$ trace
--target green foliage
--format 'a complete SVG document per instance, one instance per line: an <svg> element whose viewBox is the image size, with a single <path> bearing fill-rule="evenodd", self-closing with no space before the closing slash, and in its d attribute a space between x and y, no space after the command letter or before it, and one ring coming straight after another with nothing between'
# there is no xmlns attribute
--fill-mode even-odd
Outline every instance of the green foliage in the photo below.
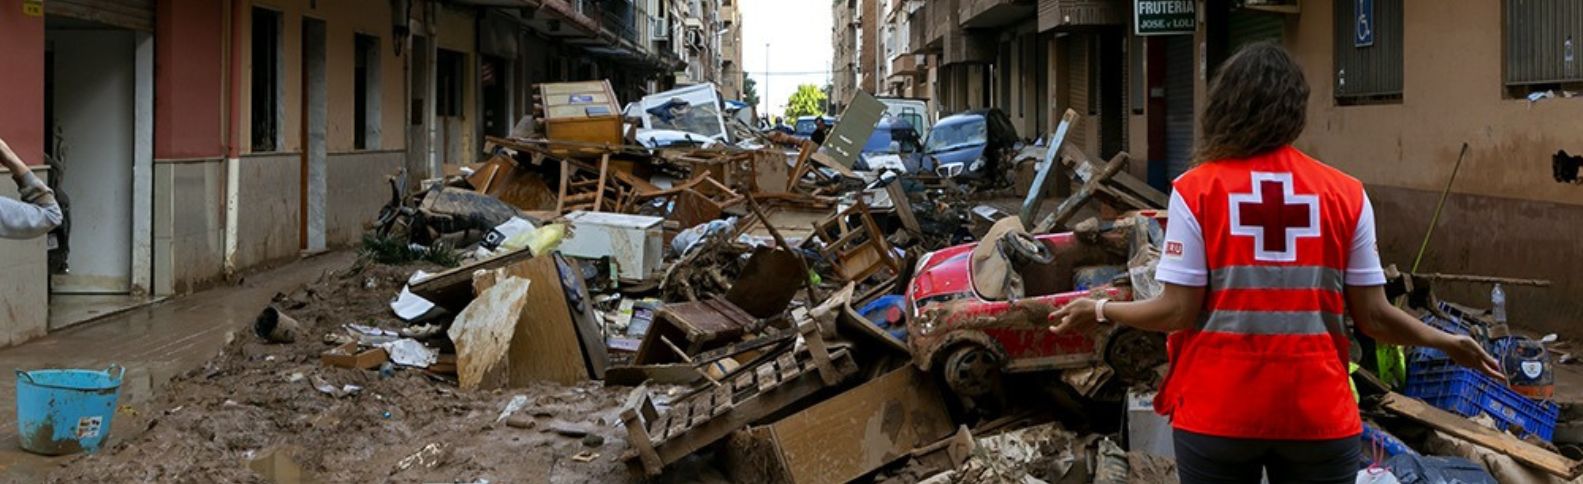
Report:
<svg viewBox="0 0 1583 484"><path fill-rule="evenodd" d="M360 258L383 264L396 265L419 261L426 261L446 267L455 267L461 264L462 254L442 242L429 247L415 247L398 238L367 233L362 237L362 246L359 251Z"/></svg>
<svg viewBox="0 0 1583 484"><path fill-rule="evenodd" d="M803 84L798 86L796 90L789 98L785 115L790 120L794 120L798 117L824 114L823 107L827 105L827 96L818 86L811 84Z"/></svg>
<svg viewBox="0 0 1583 484"><path fill-rule="evenodd" d="M756 81L752 79L744 71L743 76L743 88L742 101L750 106L758 106L760 99L756 89Z"/></svg>

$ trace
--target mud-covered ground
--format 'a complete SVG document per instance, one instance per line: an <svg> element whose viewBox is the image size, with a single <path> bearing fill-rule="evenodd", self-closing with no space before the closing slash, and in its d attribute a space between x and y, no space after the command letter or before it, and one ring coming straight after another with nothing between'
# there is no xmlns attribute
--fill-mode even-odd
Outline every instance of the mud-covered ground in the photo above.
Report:
<svg viewBox="0 0 1583 484"><path fill-rule="evenodd" d="M619 408L632 388L589 382L571 387L552 383L498 391L459 391L452 382L420 370L398 368L391 373L330 367L320 364L320 353L333 346L322 338L351 322L394 330L406 325L391 314L388 303L415 269L438 270L421 265L389 266L358 263L326 275L318 281L276 298L276 305L303 324L302 336L292 344L269 344L254 335L250 327L238 326L221 352L204 365L175 378L150 401L120 409L115 424L116 443L97 454L69 459L47 477L49 482L271 482L268 473L299 473L311 482L641 482L620 458L627 449L624 429L619 426ZM707 453L672 465L659 482L727 482L720 461ZM534 421L527 429L497 421L503 409L518 394L527 398L527 405L513 415ZM901 462L875 478L887 482L914 482L929 476L907 473L907 462ZM1172 478L1168 460L1160 467L1144 467L1136 482L1165 482ZM316 390L316 380L333 386L360 385L359 393L338 397ZM550 428L580 427L589 435L569 437Z"/></svg>
<svg viewBox="0 0 1583 484"><path fill-rule="evenodd" d="M305 325L304 337L292 344L264 344L246 328L239 327L222 352L205 365L173 380L158 396L115 423L120 442L98 454L67 461L49 477L53 482L267 482L263 475L250 469L250 462L276 453L275 465L298 469L320 482L547 482L622 482L636 480L618 458L627 449L617 412L630 388L606 388L596 381L574 386L550 384L492 392L464 392L419 370L399 369L387 377L373 371L327 367L320 363L319 354L330 346L321 337L349 322L400 328L386 304L417 266L353 265L290 294L278 303ZM528 397L528 405L515 414L533 416L534 427L523 429L495 422L503 409L516 394ZM316 378L338 387L349 384L363 387L358 394L337 398L314 389ZM548 430L552 421L586 427L594 438L565 436ZM585 452L598 455L586 463L571 457ZM699 469L690 473L706 478L712 470Z"/></svg>

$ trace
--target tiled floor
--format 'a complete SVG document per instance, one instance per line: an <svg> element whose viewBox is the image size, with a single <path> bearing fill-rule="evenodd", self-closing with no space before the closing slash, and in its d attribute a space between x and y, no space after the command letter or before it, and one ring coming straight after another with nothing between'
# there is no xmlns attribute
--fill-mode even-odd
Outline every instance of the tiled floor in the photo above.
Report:
<svg viewBox="0 0 1583 484"><path fill-rule="evenodd" d="M203 364L223 345L228 332L244 329L273 295L317 279L324 272L346 266L356 255L350 252L336 252L298 261L280 268L247 277L242 285L218 288L115 314L93 322L59 331L16 347L0 349L0 369L75 368L101 369L115 363L127 368L120 401L135 410L173 376ZM31 482L65 458L48 458L21 451L15 422L15 373L0 373L0 482ZM115 430L124 426L115 421L110 438L116 438Z"/></svg>

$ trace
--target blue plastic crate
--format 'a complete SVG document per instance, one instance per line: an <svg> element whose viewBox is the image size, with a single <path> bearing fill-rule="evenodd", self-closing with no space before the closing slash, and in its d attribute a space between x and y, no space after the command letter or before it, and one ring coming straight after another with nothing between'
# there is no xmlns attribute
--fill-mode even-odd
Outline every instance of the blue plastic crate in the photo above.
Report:
<svg viewBox="0 0 1583 484"><path fill-rule="evenodd" d="M1470 335L1472 331L1457 320L1448 320L1437 317L1434 313L1425 313L1420 319L1425 323L1444 332L1462 335ZM1409 354L1409 359L1413 361L1436 361L1449 359L1447 355L1438 349L1426 347L1414 347Z"/></svg>
<svg viewBox="0 0 1583 484"><path fill-rule="evenodd" d="M1403 394L1421 399L1434 406L1469 417L1484 413L1493 417L1498 427L1504 430L1514 426L1550 442L1559 414L1559 408L1555 403L1536 401L1515 392L1500 382L1448 361L1415 361L1409 363L1408 380Z"/></svg>

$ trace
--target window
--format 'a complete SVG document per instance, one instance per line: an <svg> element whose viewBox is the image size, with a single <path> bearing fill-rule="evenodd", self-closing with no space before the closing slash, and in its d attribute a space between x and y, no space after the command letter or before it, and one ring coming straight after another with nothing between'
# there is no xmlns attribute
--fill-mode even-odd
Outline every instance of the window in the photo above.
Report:
<svg viewBox="0 0 1583 484"><path fill-rule="evenodd" d="M1506 0L1503 5L1505 21L1505 82L1515 96L1525 96L1530 92L1562 88L1570 90L1583 89L1583 59L1578 58L1579 43L1583 43L1583 3L1575 0Z"/></svg>
<svg viewBox="0 0 1583 484"><path fill-rule="evenodd" d="M281 56L280 34L281 30L281 15L277 12L255 7L252 12L251 62L252 66L251 89L251 147L254 152L280 151L282 134L281 123L284 107L282 103Z"/></svg>
<svg viewBox="0 0 1583 484"><path fill-rule="evenodd" d="M464 70L466 54L439 48L437 57L436 90L436 117L460 117L463 113L463 94Z"/></svg>
<svg viewBox="0 0 1583 484"><path fill-rule="evenodd" d="M1334 95L1338 103L1344 105L1400 101L1403 88L1403 0L1335 0L1334 31L1335 71Z"/></svg>
<svg viewBox="0 0 1583 484"><path fill-rule="evenodd" d="M354 148L361 150L371 149L380 147L380 82L382 78L380 64L379 38L371 35L355 34L354 39L355 58L354 67Z"/></svg>

